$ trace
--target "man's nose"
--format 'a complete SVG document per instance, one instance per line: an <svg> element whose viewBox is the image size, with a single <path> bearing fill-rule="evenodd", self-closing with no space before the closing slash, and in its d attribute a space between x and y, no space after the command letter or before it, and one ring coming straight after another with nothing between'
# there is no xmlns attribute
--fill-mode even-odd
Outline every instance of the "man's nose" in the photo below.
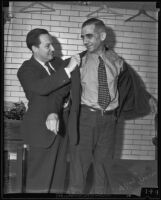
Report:
<svg viewBox="0 0 161 200"><path fill-rule="evenodd" d="M89 43L88 42L88 40L85 36L83 42L85 44Z"/></svg>

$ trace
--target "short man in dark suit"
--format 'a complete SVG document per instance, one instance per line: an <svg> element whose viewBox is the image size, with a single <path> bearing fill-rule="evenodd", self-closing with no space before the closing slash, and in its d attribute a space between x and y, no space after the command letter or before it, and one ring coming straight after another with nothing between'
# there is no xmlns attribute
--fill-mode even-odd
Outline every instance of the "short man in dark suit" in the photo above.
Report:
<svg viewBox="0 0 161 200"><path fill-rule="evenodd" d="M24 139L24 143L28 144L29 148L27 161L26 193L51 193L63 192L66 169L66 155L67 137L63 135L61 127L61 122L64 98L67 96L70 88L70 74L80 62L79 56L74 56L69 60L67 64L59 58L54 57L54 49L51 36L47 30L38 28L30 31L27 35L26 41L27 47L31 50L33 55L29 60L25 61L19 69L17 75L20 82L24 90L26 97L28 100L28 109L21 124L21 131Z"/></svg>

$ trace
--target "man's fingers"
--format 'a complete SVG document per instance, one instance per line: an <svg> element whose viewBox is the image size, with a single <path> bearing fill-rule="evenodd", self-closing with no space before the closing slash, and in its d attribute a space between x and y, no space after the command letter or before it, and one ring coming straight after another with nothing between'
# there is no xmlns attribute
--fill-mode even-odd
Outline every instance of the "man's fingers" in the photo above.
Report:
<svg viewBox="0 0 161 200"><path fill-rule="evenodd" d="M54 120L48 120L47 119L46 124L47 129L48 129L56 134L57 134L57 133L59 129L59 122L58 122Z"/></svg>
<svg viewBox="0 0 161 200"><path fill-rule="evenodd" d="M59 119L56 124L56 130L58 133L59 129Z"/></svg>
<svg viewBox="0 0 161 200"><path fill-rule="evenodd" d="M56 121L50 120L50 123L51 131L55 133L56 135L57 133L57 129L56 125L58 123Z"/></svg>

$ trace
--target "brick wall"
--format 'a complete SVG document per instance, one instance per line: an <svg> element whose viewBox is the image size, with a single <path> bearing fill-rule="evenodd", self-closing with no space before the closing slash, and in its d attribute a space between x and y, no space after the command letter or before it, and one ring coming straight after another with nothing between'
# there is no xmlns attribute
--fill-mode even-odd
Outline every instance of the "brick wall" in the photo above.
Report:
<svg viewBox="0 0 161 200"><path fill-rule="evenodd" d="M14 102L23 101L27 104L26 98L16 75L18 69L24 60L30 58L31 52L26 48L25 40L27 32L34 28L40 27L48 30L51 34L57 38L57 50L57 54L65 58L66 58L85 49L80 36L80 29L82 22L87 19L86 15L95 10L99 8L98 7L70 5L65 3L66 2L60 3L49 2L45 4L56 9L55 12L33 13L19 13L20 9L30 4L30 2L12 2L13 7L12 8L14 18L7 22L4 27L4 54L5 58L4 91L4 100ZM108 28L109 38L108 44L136 71L143 81L147 90L154 96L157 98L158 90L157 82L158 76L158 48L158 24L154 22L125 22L124 20L137 13L137 10L116 9L114 10L122 14L122 16L106 16L105 9L98 13L105 16L100 18L104 21ZM115 157L125 159L137 159L150 160L155 159L155 148L152 143L152 138L155 134L153 115L152 114L136 120L129 120L124 123L125 124L119 123L116 141L116 150ZM157 17L157 13L153 12L148 12L151 16ZM39 4L34 6L39 7Z"/></svg>

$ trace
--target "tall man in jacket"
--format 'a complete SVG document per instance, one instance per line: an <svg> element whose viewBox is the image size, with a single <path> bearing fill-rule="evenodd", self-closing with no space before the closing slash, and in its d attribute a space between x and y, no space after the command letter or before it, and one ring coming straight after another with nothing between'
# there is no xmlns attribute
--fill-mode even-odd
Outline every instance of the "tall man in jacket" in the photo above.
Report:
<svg viewBox="0 0 161 200"><path fill-rule="evenodd" d="M134 117L138 114L147 114L149 111L149 102L150 96L138 83L135 79L134 74L121 58L114 52L105 47L106 29L104 22L98 19L92 18L84 22L81 29L81 36L87 50L79 55L82 57L80 67L75 70L72 75L71 95L72 103L68 123L68 127L70 146L70 181L68 193L74 194L83 192L86 181L87 172L92 161L93 162L94 174L94 181L91 193L98 194L106 194L108 191L108 177L110 173L108 169L111 160L113 156L113 150L115 134L115 126L119 117Z"/></svg>
<svg viewBox="0 0 161 200"><path fill-rule="evenodd" d="M27 168L26 191L28 193L50 193L63 192L66 169L66 155L67 137L62 132L61 123L63 104L64 99L68 94L70 86L70 74L79 63L79 56L72 57L66 66L64 66L64 62L60 59L54 57L54 50L52 38L47 30L38 28L30 31L27 35L26 42L27 46L32 52L32 56L29 60L25 61L19 69L17 75L28 100L28 109L22 122L21 131L24 139L24 143L28 144L29 148L27 160Z"/></svg>

